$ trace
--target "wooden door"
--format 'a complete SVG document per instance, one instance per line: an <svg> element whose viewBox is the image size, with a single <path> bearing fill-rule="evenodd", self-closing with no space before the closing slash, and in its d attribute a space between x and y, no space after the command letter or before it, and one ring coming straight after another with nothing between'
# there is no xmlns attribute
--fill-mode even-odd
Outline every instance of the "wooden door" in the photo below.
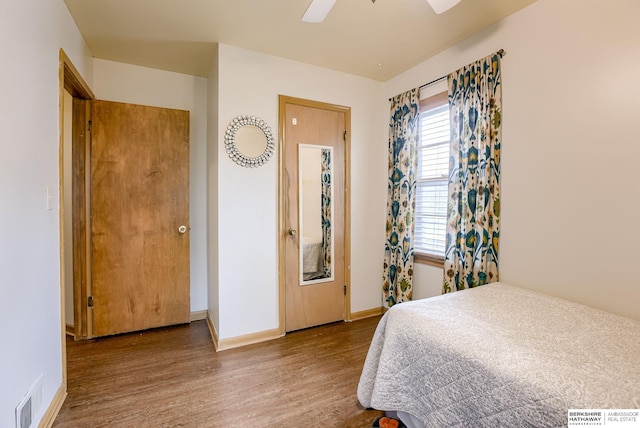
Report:
<svg viewBox="0 0 640 428"><path fill-rule="evenodd" d="M103 336L189 322L190 317L189 252L189 181L189 112L185 111L94 100L91 109L92 131L91 154L91 247L93 315L93 336Z"/></svg>
<svg viewBox="0 0 640 428"><path fill-rule="evenodd" d="M285 323L286 332L346 319L345 298L347 286L345 264L345 155L348 109L320 103L281 97L281 127L283 134L283 178L284 240ZM321 272L325 266L321 255L316 269L307 267L307 258L310 245L324 245L325 239L315 237L310 231L317 221L310 221L308 211L320 210L321 196L318 192L306 189L304 176L309 174L307 170L315 169L312 175L320 175L321 166L317 164L320 160L305 164L304 159L310 154L318 159L324 153L330 156L331 209L330 218L331 232L326 241L334 241L328 256L330 267L326 275ZM318 204L316 208L307 208L302 198Z"/></svg>

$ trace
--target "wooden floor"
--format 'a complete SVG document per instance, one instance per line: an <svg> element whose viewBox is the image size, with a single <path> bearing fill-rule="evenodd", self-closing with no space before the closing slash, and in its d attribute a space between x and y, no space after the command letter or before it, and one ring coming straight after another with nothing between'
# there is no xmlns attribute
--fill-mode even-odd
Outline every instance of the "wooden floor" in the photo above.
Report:
<svg viewBox="0 0 640 428"><path fill-rule="evenodd" d="M199 321L186 325L81 342L67 341L68 379L68 396L53 426L62 427L274 427L290 428L325 427L369 427L382 412L363 409L356 397L357 385L369 344L378 321L378 317L349 323L338 323L291 333L280 339L216 353L205 322Z"/></svg>

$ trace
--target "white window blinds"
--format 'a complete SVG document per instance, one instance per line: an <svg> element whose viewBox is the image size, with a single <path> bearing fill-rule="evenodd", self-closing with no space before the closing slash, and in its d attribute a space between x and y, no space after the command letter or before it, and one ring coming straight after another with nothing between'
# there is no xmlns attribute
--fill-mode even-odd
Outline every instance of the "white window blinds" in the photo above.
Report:
<svg viewBox="0 0 640 428"><path fill-rule="evenodd" d="M440 257L444 257L448 194L448 179L450 134L449 107L445 98L445 103L423 110L420 115L420 137L418 149L418 165L416 205L416 218L414 238L414 245L416 253Z"/></svg>

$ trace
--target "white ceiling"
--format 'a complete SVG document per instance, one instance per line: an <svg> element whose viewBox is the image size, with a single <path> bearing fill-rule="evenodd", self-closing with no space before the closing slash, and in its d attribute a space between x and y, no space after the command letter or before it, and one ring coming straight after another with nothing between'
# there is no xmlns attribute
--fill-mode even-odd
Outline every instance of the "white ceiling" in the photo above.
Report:
<svg viewBox="0 0 640 428"><path fill-rule="evenodd" d="M316 24L304 23L300 20L311 0L64 0L94 57L98 58L207 77L217 42L324 67L381 81L385 81L526 6L536 0L465 0L441 15L436 15L425 0L342 0L338 0L324 22Z"/></svg>

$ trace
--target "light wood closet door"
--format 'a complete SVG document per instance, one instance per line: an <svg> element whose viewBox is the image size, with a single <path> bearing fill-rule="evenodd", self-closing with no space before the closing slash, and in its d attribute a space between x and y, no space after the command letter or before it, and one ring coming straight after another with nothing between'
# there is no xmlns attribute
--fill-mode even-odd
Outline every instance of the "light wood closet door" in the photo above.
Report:
<svg viewBox="0 0 640 428"><path fill-rule="evenodd" d="M185 111L94 100L92 104L91 187L91 247L93 314L93 331L95 337L190 322L189 253L189 113Z"/></svg>
<svg viewBox="0 0 640 428"><path fill-rule="evenodd" d="M283 174L285 185L285 254L286 332L301 329L345 319L345 299L346 289L345 266L345 159L346 113L342 109L336 110L319 103L301 104L291 101L284 104L284 169ZM305 204L300 202L302 197L318 203L311 211L319 210L321 191L303 190L305 169L314 169L313 175L320 176L320 152L327 149L330 153L332 197L331 206L332 249L330 255L330 278L313 270L322 270L322 255L319 262L311 261L318 268L310 267L303 247L310 241L318 242L318 232L312 232L313 226L321 221L319 213L313 221L313 213L304 220ZM301 159L308 153L316 159L308 165Z"/></svg>

